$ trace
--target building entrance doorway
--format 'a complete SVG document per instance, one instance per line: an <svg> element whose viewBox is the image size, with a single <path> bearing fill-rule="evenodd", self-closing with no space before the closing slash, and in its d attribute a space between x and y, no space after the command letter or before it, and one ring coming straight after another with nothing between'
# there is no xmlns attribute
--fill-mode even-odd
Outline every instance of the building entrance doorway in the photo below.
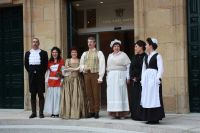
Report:
<svg viewBox="0 0 200 133"><path fill-rule="evenodd" d="M96 38L97 50L101 50L104 54L107 62L108 55L113 51L110 47L110 42L115 39L118 39L122 41L122 49L130 58L134 53L134 49L133 45L134 41L133 18L133 0L111 0L107 1L89 0L69 0L67 4L67 17L68 21L67 25L68 29L68 49L75 46L79 51L79 58L84 51L88 50L87 41L88 36L92 36ZM107 100L106 97L106 75L105 73L104 80L102 85L101 94L101 103L103 107L106 107Z"/></svg>

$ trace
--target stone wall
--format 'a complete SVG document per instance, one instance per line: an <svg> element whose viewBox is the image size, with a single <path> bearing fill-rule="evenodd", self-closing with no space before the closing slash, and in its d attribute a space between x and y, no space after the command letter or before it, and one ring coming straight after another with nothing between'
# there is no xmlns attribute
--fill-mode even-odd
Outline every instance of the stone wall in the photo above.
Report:
<svg viewBox="0 0 200 133"><path fill-rule="evenodd" d="M33 36L39 38L40 42L40 48L45 50L49 52L48 53L50 56L50 51L53 46L56 46L62 49L62 53L65 58L67 50L66 35L66 0L13 0L6 4L11 4L13 5L18 4L22 4L23 6L23 14L24 36L24 52L25 52L30 49L31 49L32 40ZM24 109L29 111L30 107L30 95L28 87L28 76L26 71L24 69Z"/></svg>
<svg viewBox="0 0 200 133"><path fill-rule="evenodd" d="M148 37L154 37L158 39L158 52L162 55L164 62L163 90L164 104L166 112L185 113L189 111L188 92L188 77L187 72L188 68L187 61L187 37L186 32L187 34L186 17L186 4L185 0L134 0L134 18L135 40L141 39L144 40Z"/></svg>

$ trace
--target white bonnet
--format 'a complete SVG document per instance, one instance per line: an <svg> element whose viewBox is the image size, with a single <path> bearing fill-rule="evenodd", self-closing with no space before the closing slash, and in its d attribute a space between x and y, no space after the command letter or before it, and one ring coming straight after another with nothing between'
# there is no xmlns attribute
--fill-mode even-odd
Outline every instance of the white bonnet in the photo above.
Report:
<svg viewBox="0 0 200 133"><path fill-rule="evenodd" d="M113 39L115 40L111 41L110 45L111 49L115 43L121 44L121 41L117 39Z"/></svg>
<svg viewBox="0 0 200 133"><path fill-rule="evenodd" d="M158 44L158 42L156 38L151 38L152 42L156 44L157 46Z"/></svg>

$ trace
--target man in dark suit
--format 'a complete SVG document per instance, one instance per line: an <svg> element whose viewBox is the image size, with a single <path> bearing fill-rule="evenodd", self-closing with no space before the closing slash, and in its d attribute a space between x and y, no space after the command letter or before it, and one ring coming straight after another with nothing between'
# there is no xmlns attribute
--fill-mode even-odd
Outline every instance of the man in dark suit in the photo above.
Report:
<svg viewBox="0 0 200 133"><path fill-rule="evenodd" d="M38 38L33 38L32 43L32 49L26 52L25 55L25 67L28 73L29 77L29 90L31 94L31 101L32 113L29 118L33 118L37 116L36 105L36 96L38 93L39 101L39 116L40 118L44 118L43 110L44 108L44 97L43 93L45 92L45 75L48 65L48 55L46 51L40 49L39 47L40 43Z"/></svg>

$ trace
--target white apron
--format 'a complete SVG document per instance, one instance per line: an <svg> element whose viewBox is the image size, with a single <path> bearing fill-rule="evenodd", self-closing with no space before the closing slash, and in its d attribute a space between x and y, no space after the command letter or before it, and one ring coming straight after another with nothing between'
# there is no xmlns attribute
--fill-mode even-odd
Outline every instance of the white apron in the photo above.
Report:
<svg viewBox="0 0 200 133"><path fill-rule="evenodd" d="M115 70L111 71L110 71L107 76L107 111L110 112L128 111L129 111L128 93L127 91L126 78L126 71L122 71Z"/></svg>
<svg viewBox="0 0 200 133"><path fill-rule="evenodd" d="M144 108L154 108L162 106L160 104L159 89L159 85L156 80L157 72L159 72L155 69L146 69L144 73L143 75L142 73L142 82L141 80L142 85L141 102L141 106Z"/></svg>

